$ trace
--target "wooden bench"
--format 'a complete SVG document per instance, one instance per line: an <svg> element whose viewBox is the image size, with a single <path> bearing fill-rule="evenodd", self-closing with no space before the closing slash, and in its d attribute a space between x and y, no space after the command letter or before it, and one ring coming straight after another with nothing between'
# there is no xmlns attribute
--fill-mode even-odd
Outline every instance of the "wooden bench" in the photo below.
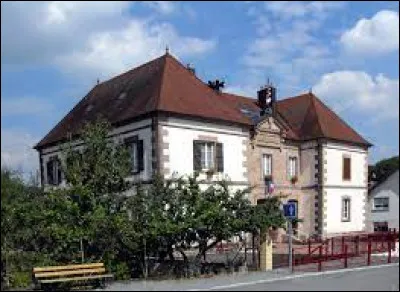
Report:
<svg viewBox="0 0 400 292"><path fill-rule="evenodd" d="M106 270L103 263L91 263L89 264L83 264L60 266L37 267L33 268L33 281L36 288L54 287L58 284L68 283L71 284L78 282L84 283L95 282L100 285L104 287L106 278L111 278L114 276L111 274L106 274Z"/></svg>

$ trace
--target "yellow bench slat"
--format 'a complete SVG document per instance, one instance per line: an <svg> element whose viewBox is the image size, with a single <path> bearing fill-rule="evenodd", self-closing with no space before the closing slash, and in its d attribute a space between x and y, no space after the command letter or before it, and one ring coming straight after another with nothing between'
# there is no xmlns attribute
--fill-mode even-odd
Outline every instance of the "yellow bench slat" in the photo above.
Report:
<svg viewBox="0 0 400 292"><path fill-rule="evenodd" d="M74 275L78 275L83 274L81 275L88 274L92 274L105 273L105 268L98 268L96 269L84 269L74 270L60 271L50 272L36 273L35 276L37 278L56 277Z"/></svg>
<svg viewBox="0 0 400 292"><path fill-rule="evenodd" d="M92 263L90 264L79 264L75 265L57 266L40 267L36 267L33 269L33 273L54 271L67 270L84 269L99 268L104 267L104 263Z"/></svg>
<svg viewBox="0 0 400 292"><path fill-rule="evenodd" d="M64 278L45 280L38 280L39 283L47 284L51 283L62 282L76 281L83 280L95 279L104 278L111 278L114 276L111 274L106 274L104 275L100 275L86 276L80 277Z"/></svg>

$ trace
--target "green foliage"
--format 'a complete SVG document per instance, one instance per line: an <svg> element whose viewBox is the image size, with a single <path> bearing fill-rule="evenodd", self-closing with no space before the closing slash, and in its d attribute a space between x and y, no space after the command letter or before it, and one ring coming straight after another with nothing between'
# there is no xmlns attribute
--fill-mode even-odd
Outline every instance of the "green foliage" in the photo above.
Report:
<svg viewBox="0 0 400 292"><path fill-rule="evenodd" d="M202 190L197 175L186 178L181 177L176 179L164 180L160 177L155 178L154 183L147 188L140 186L136 189L136 194L128 199L127 208L131 216L123 229L125 242L125 246L132 246L132 250L137 249L143 250L146 244L147 253L162 258L166 256L173 258L172 253L173 247L181 253L186 263L190 264L186 253L193 245L197 246L198 252L192 263L194 271L198 271L200 260L205 253L223 240L229 240L236 235L240 236L243 231L257 233L262 229L273 227L276 228L284 226L285 221L279 208L280 202L276 198L269 200L262 206L252 206L246 196L249 192L249 189L232 192L228 186L228 182L222 181ZM142 254L142 262L145 256Z"/></svg>
<svg viewBox="0 0 400 292"><path fill-rule="evenodd" d="M73 201L77 206L76 223L79 228L79 233L77 237L83 240L85 256L91 261L96 261L108 256L118 248L120 231L121 226L126 218L122 209L125 201L123 194L130 186L126 179L130 170L130 160L129 153L125 146L114 143L108 139L108 134L111 128L109 123L103 120L99 120L94 123L85 125L79 138L83 141L84 147L78 151L73 147L74 141L70 141L64 151L63 165L67 180L70 186L69 193Z"/></svg>
<svg viewBox="0 0 400 292"><path fill-rule="evenodd" d="M284 226L284 219L279 208L280 202L275 198L269 199L263 205L253 206L247 198L250 189L240 190L233 192L225 180L203 189L197 175L185 178L181 177L165 180L161 177L155 176L152 184L131 186L126 179L129 173L129 154L125 146L115 144L108 140L109 124L103 120L96 123L85 126L80 137L84 144L79 153L73 146L72 140L64 150L63 165L69 187L62 189L54 189L46 192L32 185L25 184L17 174L7 170L2 170L1 183L1 227L2 267L6 268L13 285L25 286L27 282L26 272L36 266L60 264L80 263L82 253L86 262L104 262L109 270L116 274L116 279L126 279L139 269L146 275L146 260L149 256L158 257L161 262L167 257L174 259L173 250L181 253L187 265L192 265L194 271L198 273L201 256L220 242L231 238L244 232L258 233L262 230ZM186 254L195 245L198 254L192 259Z"/></svg>
<svg viewBox="0 0 400 292"><path fill-rule="evenodd" d="M70 141L64 150L63 169L68 182L75 187L84 187L98 196L117 193L126 190L129 186L125 179L129 173L130 165L129 153L126 147L122 145L112 143L108 138L108 134L111 128L108 122L100 119L94 123L89 123L85 125L79 137L84 144L83 149L79 151L74 148L74 141Z"/></svg>
<svg viewBox="0 0 400 292"><path fill-rule="evenodd" d="M280 200L276 197L271 197L265 201L265 203L257 205L253 207L248 225L248 231L253 232L257 232L257 230L265 230L271 228L277 228L285 226L286 221L280 209Z"/></svg>
<svg viewBox="0 0 400 292"><path fill-rule="evenodd" d="M115 279L120 280L126 280L130 279L130 270L128 264L124 262L120 262L113 265L112 273L113 272L115 276Z"/></svg>
<svg viewBox="0 0 400 292"><path fill-rule="evenodd" d="M374 180L378 183L380 183L387 179L392 174L399 169L399 156L395 156L390 158L381 160L371 167L370 172L370 178Z"/></svg>
<svg viewBox="0 0 400 292"><path fill-rule="evenodd" d="M31 283L31 272L29 271L17 271L13 273L10 278L10 284L12 287L27 288Z"/></svg>

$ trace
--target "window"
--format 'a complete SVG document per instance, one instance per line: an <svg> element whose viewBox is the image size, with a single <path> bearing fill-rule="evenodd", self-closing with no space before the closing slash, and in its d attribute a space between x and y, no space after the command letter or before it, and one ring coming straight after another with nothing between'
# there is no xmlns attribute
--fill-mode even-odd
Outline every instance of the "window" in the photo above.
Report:
<svg viewBox="0 0 400 292"><path fill-rule="evenodd" d="M60 161L57 157L51 157L49 161L48 161L46 165L47 173L47 181L49 185L57 185L61 184L62 178L61 162Z"/></svg>
<svg viewBox="0 0 400 292"><path fill-rule="evenodd" d="M133 174L137 174L144 170L144 163L143 158L144 154L143 147L143 140L139 140L138 136L130 137L124 140L130 154L131 164L131 173Z"/></svg>
<svg viewBox="0 0 400 292"><path fill-rule="evenodd" d="M193 160L194 170L199 171L205 171L212 170L220 172L223 172L223 144L211 141L193 141Z"/></svg>
<svg viewBox="0 0 400 292"><path fill-rule="evenodd" d="M350 157L343 157L343 180L351 180L351 161Z"/></svg>
<svg viewBox="0 0 400 292"><path fill-rule="evenodd" d="M270 154L263 154L262 159L262 164L264 178L266 176L272 176L272 155Z"/></svg>
<svg viewBox="0 0 400 292"><path fill-rule="evenodd" d="M289 157L288 166L288 174L289 178L293 178L293 177L297 176L297 157Z"/></svg>
<svg viewBox="0 0 400 292"><path fill-rule="evenodd" d="M383 232L388 231L388 222L373 222L374 230L374 232Z"/></svg>
<svg viewBox="0 0 400 292"><path fill-rule="evenodd" d="M205 142L200 144L201 154L201 168L204 170L214 169L215 165L215 143L211 142Z"/></svg>
<svg viewBox="0 0 400 292"><path fill-rule="evenodd" d="M389 209L389 198L387 197L383 197L379 198L374 198L373 205L373 211L388 211Z"/></svg>
<svg viewBox="0 0 400 292"><path fill-rule="evenodd" d="M351 207L351 199L347 197L343 198L342 199L342 221L344 222L348 222L350 221Z"/></svg>

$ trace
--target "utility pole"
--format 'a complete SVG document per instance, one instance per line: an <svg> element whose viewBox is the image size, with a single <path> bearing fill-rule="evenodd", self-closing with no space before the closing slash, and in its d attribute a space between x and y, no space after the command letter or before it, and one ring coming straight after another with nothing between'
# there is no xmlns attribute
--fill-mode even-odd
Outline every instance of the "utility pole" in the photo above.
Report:
<svg viewBox="0 0 400 292"><path fill-rule="evenodd" d="M144 274L146 280L148 276L148 264L147 253L146 238L146 234L144 234L144 239L143 237L144 245L144 267L145 269ZM147 213L148 209L147 206L147 202L145 202L145 225L147 228Z"/></svg>
<svg viewBox="0 0 400 292"><path fill-rule="evenodd" d="M146 243L146 239L144 236L144 267L145 269L144 274L146 280L148 276L148 269L147 258Z"/></svg>
<svg viewBox="0 0 400 292"><path fill-rule="evenodd" d="M293 231L292 226L292 219L290 218L288 219L288 223L289 241L289 253L288 251L289 257L289 266L290 272L293 272L293 265L292 260L293 256L292 251L293 253L292 242L292 235Z"/></svg>

